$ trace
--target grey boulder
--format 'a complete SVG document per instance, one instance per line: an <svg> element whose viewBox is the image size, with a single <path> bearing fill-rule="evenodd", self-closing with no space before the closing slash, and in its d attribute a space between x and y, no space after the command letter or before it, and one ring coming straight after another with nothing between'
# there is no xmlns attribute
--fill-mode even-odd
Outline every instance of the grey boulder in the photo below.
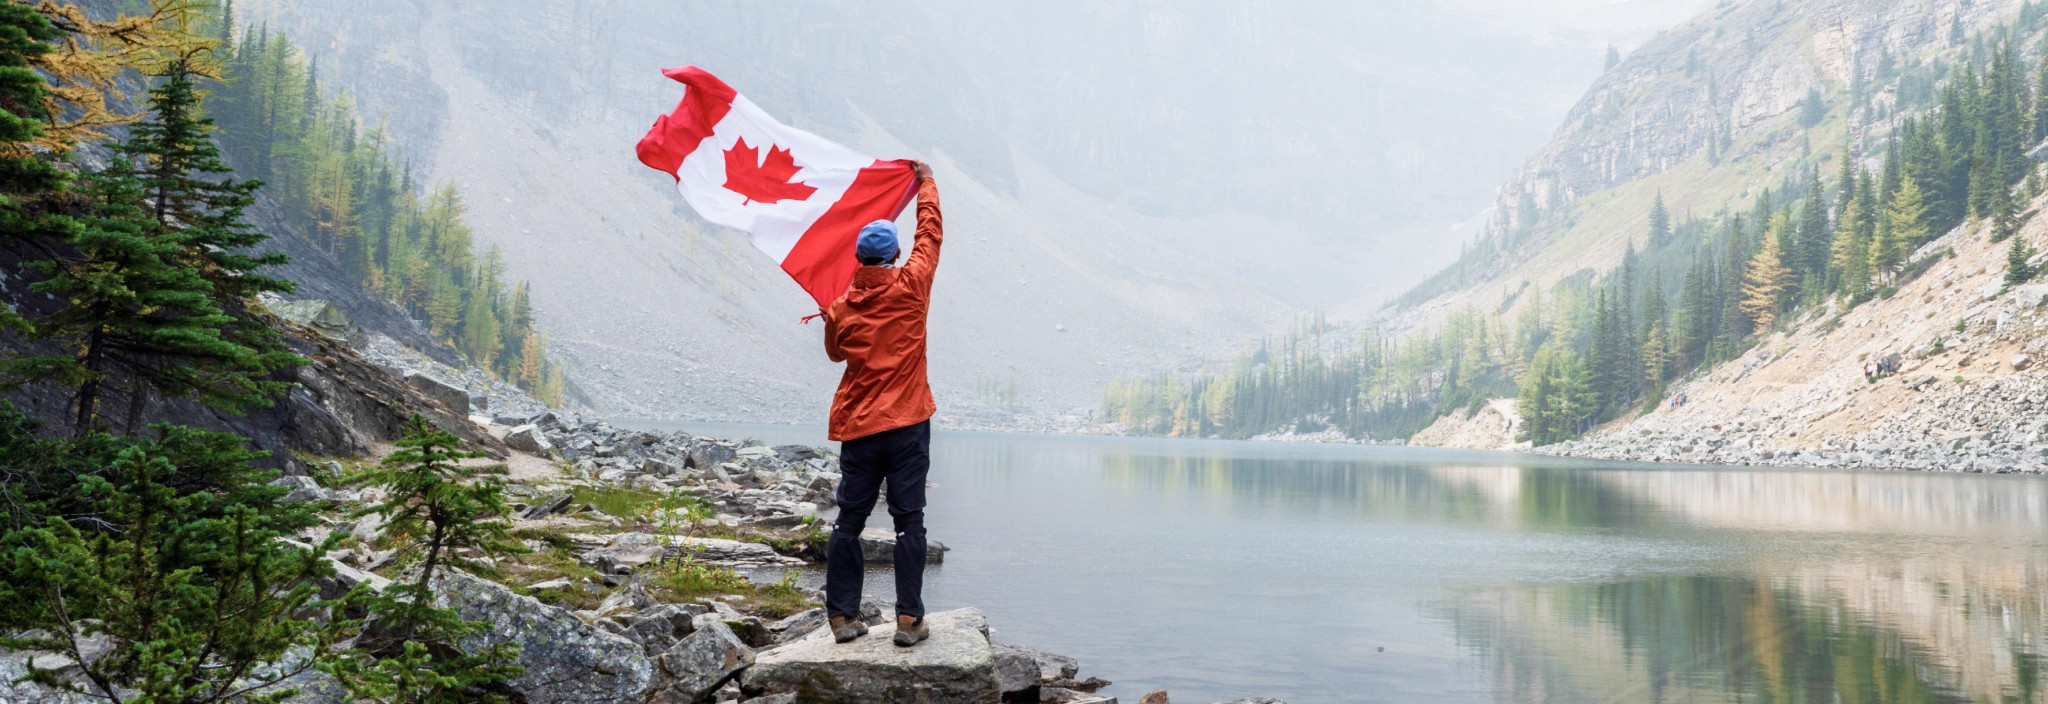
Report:
<svg viewBox="0 0 2048 704"><path fill-rule="evenodd" d="M995 668L1001 692L1007 697L1015 697L1021 694L1028 694L1027 699L1035 701L1037 692L1041 684L1040 670L1036 659L1025 649L995 643Z"/></svg>
<svg viewBox="0 0 2048 704"><path fill-rule="evenodd" d="M554 448L552 444L538 426L530 424L515 427L506 432L504 439L507 446L513 449L533 454L546 454Z"/></svg>
<svg viewBox="0 0 2048 704"><path fill-rule="evenodd" d="M696 630L656 658L659 669L657 687L647 701L659 704L689 704L703 699L756 660L755 652L745 644L723 623L712 622Z"/></svg>
<svg viewBox="0 0 2048 704"><path fill-rule="evenodd" d="M459 416L467 416L470 411L470 396L467 390L456 385L425 373L414 371L403 374L408 385L425 396L439 403Z"/></svg>
<svg viewBox="0 0 2048 704"><path fill-rule="evenodd" d="M639 644L584 622L567 611L515 593L508 587L449 569L437 574L431 586L437 608L454 608L462 619L486 623L486 629L461 641L458 646L471 652L500 643L515 643L521 648L517 663L526 669L511 685L527 704L582 704L595 701L629 701L647 691L655 676L655 667Z"/></svg>
<svg viewBox="0 0 2048 704"><path fill-rule="evenodd" d="M741 675L741 689L749 696L796 694L804 701L879 704L995 703L1001 697L994 647L989 639L986 619L978 609L969 608L926 615L931 637L915 647L902 648L892 645L893 624L877 627L864 637L846 644L837 644L822 630L802 639L759 654L755 665Z"/></svg>

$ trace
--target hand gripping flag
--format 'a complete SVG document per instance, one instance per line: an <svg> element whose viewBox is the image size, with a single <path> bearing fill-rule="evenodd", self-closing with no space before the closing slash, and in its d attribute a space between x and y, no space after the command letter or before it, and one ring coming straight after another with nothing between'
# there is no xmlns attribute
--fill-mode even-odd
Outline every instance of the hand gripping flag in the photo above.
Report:
<svg viewBox="0 0 2048 704"><path fill-rule="evenodd" d="M685 95L672 113L660 117L636 146L640 162L676 177L681 195L703 219L748 232L754 246L770 256L816 300L821 310L846 291L858 266L853 253L859 231L867 222L896 218L914 197L916 180L908 161L874 159L822 138L779 123L718 78L695 66L663 70L664 75L686 85Z"/></svg>

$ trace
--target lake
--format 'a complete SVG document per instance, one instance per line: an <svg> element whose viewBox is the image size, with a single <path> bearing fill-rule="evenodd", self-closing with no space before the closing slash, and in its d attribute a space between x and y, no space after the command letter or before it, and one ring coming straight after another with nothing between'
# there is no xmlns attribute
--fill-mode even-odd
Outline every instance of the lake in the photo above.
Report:
<svg viewBox="0 0 2048 704"><path fill-rule="evenodd" d="M1149 689L1166 688L1180 704L1262 695L1302 704L1349 702L2048 702L2048 480L2013 476L1881 473L1607 463L1514 454L1390 447L942 432L935 434L928 515L929 534L954 550L926 576L927 608L980 607L1003 641L1072 655L1127 703ZM688 423L666 425L714 436L825 445L821 428ZM870 571L868 594L893 594L885 568ZM889 525L880 508L870 525Z"/></svg>

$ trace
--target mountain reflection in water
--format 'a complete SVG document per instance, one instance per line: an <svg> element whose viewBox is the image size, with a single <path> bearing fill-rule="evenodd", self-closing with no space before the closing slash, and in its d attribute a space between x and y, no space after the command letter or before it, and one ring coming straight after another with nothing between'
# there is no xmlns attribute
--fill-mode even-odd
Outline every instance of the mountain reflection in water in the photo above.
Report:
<svg viewBox="0 0 2048 704"><path fill-rule="evenodd" d="M1117 681L1111 692L1127 698L1160 686L1191 702L1265 694L1300 704L1370 701L1729 702L2048 702L2043 669L2048 640L2048 481L2025 477L1625 465L1521 455L1401 448L941 432L935 441L929 525L955 551L927 577L927 600L935 609L974 605L988 611L1000 639L1075 655L1087 671ZM889 572L870 570L870 591L888 594ZM699 432L750 434L715 425Z"/></svg>

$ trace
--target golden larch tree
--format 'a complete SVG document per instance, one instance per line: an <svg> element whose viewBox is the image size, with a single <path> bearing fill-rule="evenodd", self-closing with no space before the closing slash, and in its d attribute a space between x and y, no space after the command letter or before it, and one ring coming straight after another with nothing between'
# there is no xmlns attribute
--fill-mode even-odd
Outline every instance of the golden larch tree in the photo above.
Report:
<svg viewBox="0 0 2048 704"><path fill-rule="evenodd" d="M1779 311L1783 308L1784 296L1792 280L1792 271L1784 264L1782 250L1776 237L1765 237L1763 246L1749 262L1744 277L1740 307L1744 314L1753 320L1757 335L1766 332L1774 323Z"/></svg>

